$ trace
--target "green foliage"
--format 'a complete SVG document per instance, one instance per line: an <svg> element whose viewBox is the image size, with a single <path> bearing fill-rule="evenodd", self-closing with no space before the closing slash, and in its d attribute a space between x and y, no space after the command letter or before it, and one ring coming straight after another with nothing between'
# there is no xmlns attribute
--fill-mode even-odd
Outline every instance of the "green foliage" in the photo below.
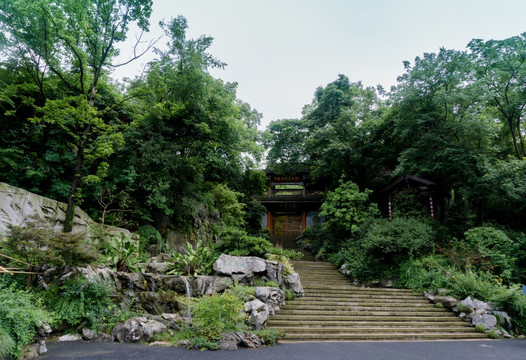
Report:
<svg viewBox="0 0 526 360"><path fill-rule="evenodd" d="M493 303L499 308L507 312L510 316L519 333L526 334L526 297L524 294L520 285L512 285L508 288L500 289L492 299Z"/></svg>
<svg viewBox="0 0 526 360"><path fill-rule="evenodd" d="M463 299L470 295L473 298L489 301L498 290L500 283L493 275L487 272L474 272L469 270L465 272L455 272L448 280L447 287L450 291L450 295Z"/></svg>
<svg viewBox="0 0 526 360"><path fill-rule="evenodd" d="M5 288L0 285L0 328L6 332L14 342L14 347L11 347L10 354L16 358L20 355L24 346L32 342L33 338L37 333L37 328L41 326L43 322L51 323L53 317L42 306L41 301L28 291L21 290L17 290L13 287ZM3 344L8 346L12 343L4 335ZM5 347L2 351L7 351Z"/></svg>
<svg viewBox="0 0 526 360"><path fill-rule="evenodd" d="M294 268L289 258L285 256L281 255L273 254L268 254L267 253L266 258L271 261L275 261L281 263L285 265L283 272L283 275L292 275L294 272Z"/></svg>
<svg viewBox="0 0 526 360"><path fill-rule="evenodd" d="M15 346L15 342L14 341L7 331L2 328L0 328L0 358L4 359L8 357L9 355L13 350Z"/></svg>
<svg viewBox="0 0 526 360"><path fill-rule="evenodd" d="M290 259L298 259L302 257L302 253L292 250L283 249L276 247L268 240L261 237L252 236L248 235L245 231L238 228L230 227L224 227L220 235L220 239L218 243L214 245L214 251L219 254L222 253L239 256L251 256L264 257L266 253L279 255L288 257Z"/></svg>
<svg viewBox="0 0 526 360"><path fill-rule="evenodd" d="M356 184L351 181L345 182L342 177L339 182L339 186L333 191L328 192L325 200L321 207L320 215L328 217L326 221L323 225L323 227L343 239L351 237L358 230L361 225L370 219L379 214L376 204L370 203L369 196L372 191L367 189L361 192Z"/></svg>
<svg viewBox="0 0 526 360"><path fill-rule="evenodd" d="M269 346L272 345L277 344L278 341L284 338L285 338L286 333L282 330L270 329L261 329L263 330L259 330L253 331L253 333L264 340L265 344Z"/></svg>
<svg viewBox="0 0 526 360"><path fill-rule="evenodd" d="M509 238L503 231L487 226L471 228L465 232L466 241L468 246L476 250L479 257L478 262L470 265L479 267L482 270L488 270L504 279L509 280L511 277L515 259L509 256L508 249L512 247L513 242Z"/></svg>
<svg viewBox="0 0 526 360"><path fill-rule="evenodd" d="M432 250L434 245L434 232L430 225L412 218L396 218L390 221L386 219L378 219L373 221L367 229L362 239L359 240L360 246L365 250L367 254L384 263L391 264L399 264L403 261L409 258L414 258L425 254Z"/></svg>
<svg viewBox="0 0 526 360"><path fill-rule="evenodd" d="M97 260L99 255L94 246L90 241L86 239L84 234L73 234L57 233L48 227L37 222L30 222L26 227L20 227L9 225L9 229L6 240L0 243L0 247L1 251L35 266L39 266L44 264L58 266L84 266Z"/></svg>
<svg viewBox="0 0 526 360"><path fill-rule="evenodd" d="M494 330L489 330L487 334L489 338L494 339L499 339L502 337Z"/></svg>
<svg viewBox="0 0 526 360"><path fill-rule="evenodd" d="M192 300L191 308L193 325L197 334L203 337L209 341L219 341L223 332L239 331L240 329L244 329L244 323L246 316L243 311L244 303L241 299L231 293L224 293L220 295L216 294L209 296L204 296L201 298Z"/></svg>
<svg viewBox="0 0 526 360"><path fill-rule="evenodd" d="M67 280L64 285L54 288L43 295L47 306L54 314L55 322L67 324L69 328L75 329L78 325L82 324L89 328L101 330L104 325L111 323L117 312L116 306L112 302L111 295L114 289L112 285L107 281L92 279L89 280L81 277L74 277Z"/></svg>
<svg viewBox="0 0 526 360"><path fill-rule="evenodd" d="M469 314L471 313L472 309L470 306L459 303L456 307L459 312Z"/></svg>
<svg viewBox="0 0 526 360"><path fill-rule="evenodd" d="M138 262L141 260L138 257L138 251L139 247L137 242L132 239L121 232L120 237L113 237L103 243L101 251L102 250L105 259L116 271L129 272L139 272Z"/></svg>
<svg viewBox="0 0 526 360"><path fill-rule="evenodd" d="M281 289L284 291L285 299L288 301L293 300L295 299L297 295L292 291L288 289L284 288L286 289Z"/></svg>
<svg viewBox="0 0 526 360"><path fill-rule="evenodd" d="M139 251L141 252L145 251L148 246L153 245L158 245L161 252L164 247L164 242L162 237L158 230L152 226L148 225L147 226L143 226L138 229L138 233L140 237L139 244Z"/></svg>
<svg viewBox="0 0 526 360"><path fill-rule="evenodd" d="M477 332L481 333L485 333L486 331L486 327L482 324L477 324L476 327L475 326Z"/></svg>
<svg viewBox="0 0 526 360"><path fill-rule="evenodd" d="M214 207L218 210L221 217L221 219L226 226L242 227L246 224L244 218L246 214L244 209L244 205L237 200L243 195L230 189L224 184L217 184L211 191L213 198Z"/></svg>
<svg viewBox="0 0 526 360"><path fill-rule="evenodd" d="M209 247L203 245L201 239L193 248L192 244L187 242L184 253L180 253L174 252L170 254L171 256L170 260L168 261L170 270L167 274L187 275L191 276L204 275L209 275L212 271L212 266L216 259Z"/></svg>
<svg viewBox="0 0 526 360"><path fill-rule="evenodd" d="M440 288L444 288L447 283L447 275L452 264L448 259L443 256L431 254L417 259L410 259L405 261L400 265L399 272L399 282L402 286L411 288L417 291L432 290L434 291Z"/></svg>

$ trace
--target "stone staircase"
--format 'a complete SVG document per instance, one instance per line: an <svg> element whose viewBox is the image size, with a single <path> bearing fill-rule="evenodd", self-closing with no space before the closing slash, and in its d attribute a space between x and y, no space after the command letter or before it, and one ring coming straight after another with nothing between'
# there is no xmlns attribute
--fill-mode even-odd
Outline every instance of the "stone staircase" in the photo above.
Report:
<svg viewBox="0 0 526 360"><path fill-rule="evenodd" d="M483 339L487 339L487 335L478 333L467 323L462 321L454 314L442 308L438 308L423 296L406 289L376 288L364 288L353 286L345 276L339 273L332 264L312 261L298 261L293 264L299 275L307 296L287 302L286 306L269 319L267 328L284 330L286 334L285 341L369 341Z"/></svg>

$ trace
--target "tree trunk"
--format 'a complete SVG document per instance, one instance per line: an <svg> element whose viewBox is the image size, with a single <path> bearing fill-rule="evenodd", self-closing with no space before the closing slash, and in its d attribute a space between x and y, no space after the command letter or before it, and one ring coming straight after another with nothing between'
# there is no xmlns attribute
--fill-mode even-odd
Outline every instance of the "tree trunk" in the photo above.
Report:
<svg viewBox="0 0 526 360"><path fill-rule="evenodd" d="M63 232L68 233L72 231L73 221L75 206L75 198L79 183L80 183L83 163L84 163L84 150L87 144L87 141L91 126L87 125L83 132L83 137L81 143L78 148L77 152L75 169L74 170L74 175L71 184L70 190L64 223Z"/></svg>

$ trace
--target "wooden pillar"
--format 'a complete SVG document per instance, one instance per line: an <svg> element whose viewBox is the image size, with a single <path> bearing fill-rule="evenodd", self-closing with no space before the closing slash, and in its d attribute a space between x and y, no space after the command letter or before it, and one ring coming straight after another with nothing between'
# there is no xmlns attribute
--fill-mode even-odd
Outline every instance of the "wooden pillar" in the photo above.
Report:
<svg viewBox="0 0 526 360"><path fill-rule="evenodd" d="M304 210L302 213L302 233L306 228L306 213Z"/></svg>
<svg viewBox="0 0 526 360"><path fill-rule="evenodd" d="M388 212L389 220L392 220L392 208L391 195L389 192L388 197Z"/></svg>

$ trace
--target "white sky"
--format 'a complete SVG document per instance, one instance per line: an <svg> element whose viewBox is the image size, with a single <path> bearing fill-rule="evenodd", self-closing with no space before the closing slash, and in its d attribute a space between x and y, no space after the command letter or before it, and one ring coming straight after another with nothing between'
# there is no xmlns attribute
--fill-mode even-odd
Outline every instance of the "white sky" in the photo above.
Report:
<svg viewBox="0 0 526 360"><path fill-rule="evenodd" d="M367 86L383 85L386 90L396 83L396 78L403 73L403 60L412 61L425 52L437 52L440 47L463 50L471 39L504 39L526 31L526 0L258 0L154 0L150 32L145 37L152 38L160 36L159 20L184 15L189 22L187 38L195 38L204 34L214 37L214 42L208 52L228 64L225 70L213 70L212 75L225 81L238 83L238 97L263 114L262 129L272 120L300 117L303 106L311 102L315 89L335 80L340 73L347 75L353 82L360 81ZM115 77L134 77L140 73L141 65L151 59L153 55L116 70ZM166 42L165 38L157 44L162 47ZM128 38L135 38L132 31ZM124 47L122 57L127 56Z"/></svg>

